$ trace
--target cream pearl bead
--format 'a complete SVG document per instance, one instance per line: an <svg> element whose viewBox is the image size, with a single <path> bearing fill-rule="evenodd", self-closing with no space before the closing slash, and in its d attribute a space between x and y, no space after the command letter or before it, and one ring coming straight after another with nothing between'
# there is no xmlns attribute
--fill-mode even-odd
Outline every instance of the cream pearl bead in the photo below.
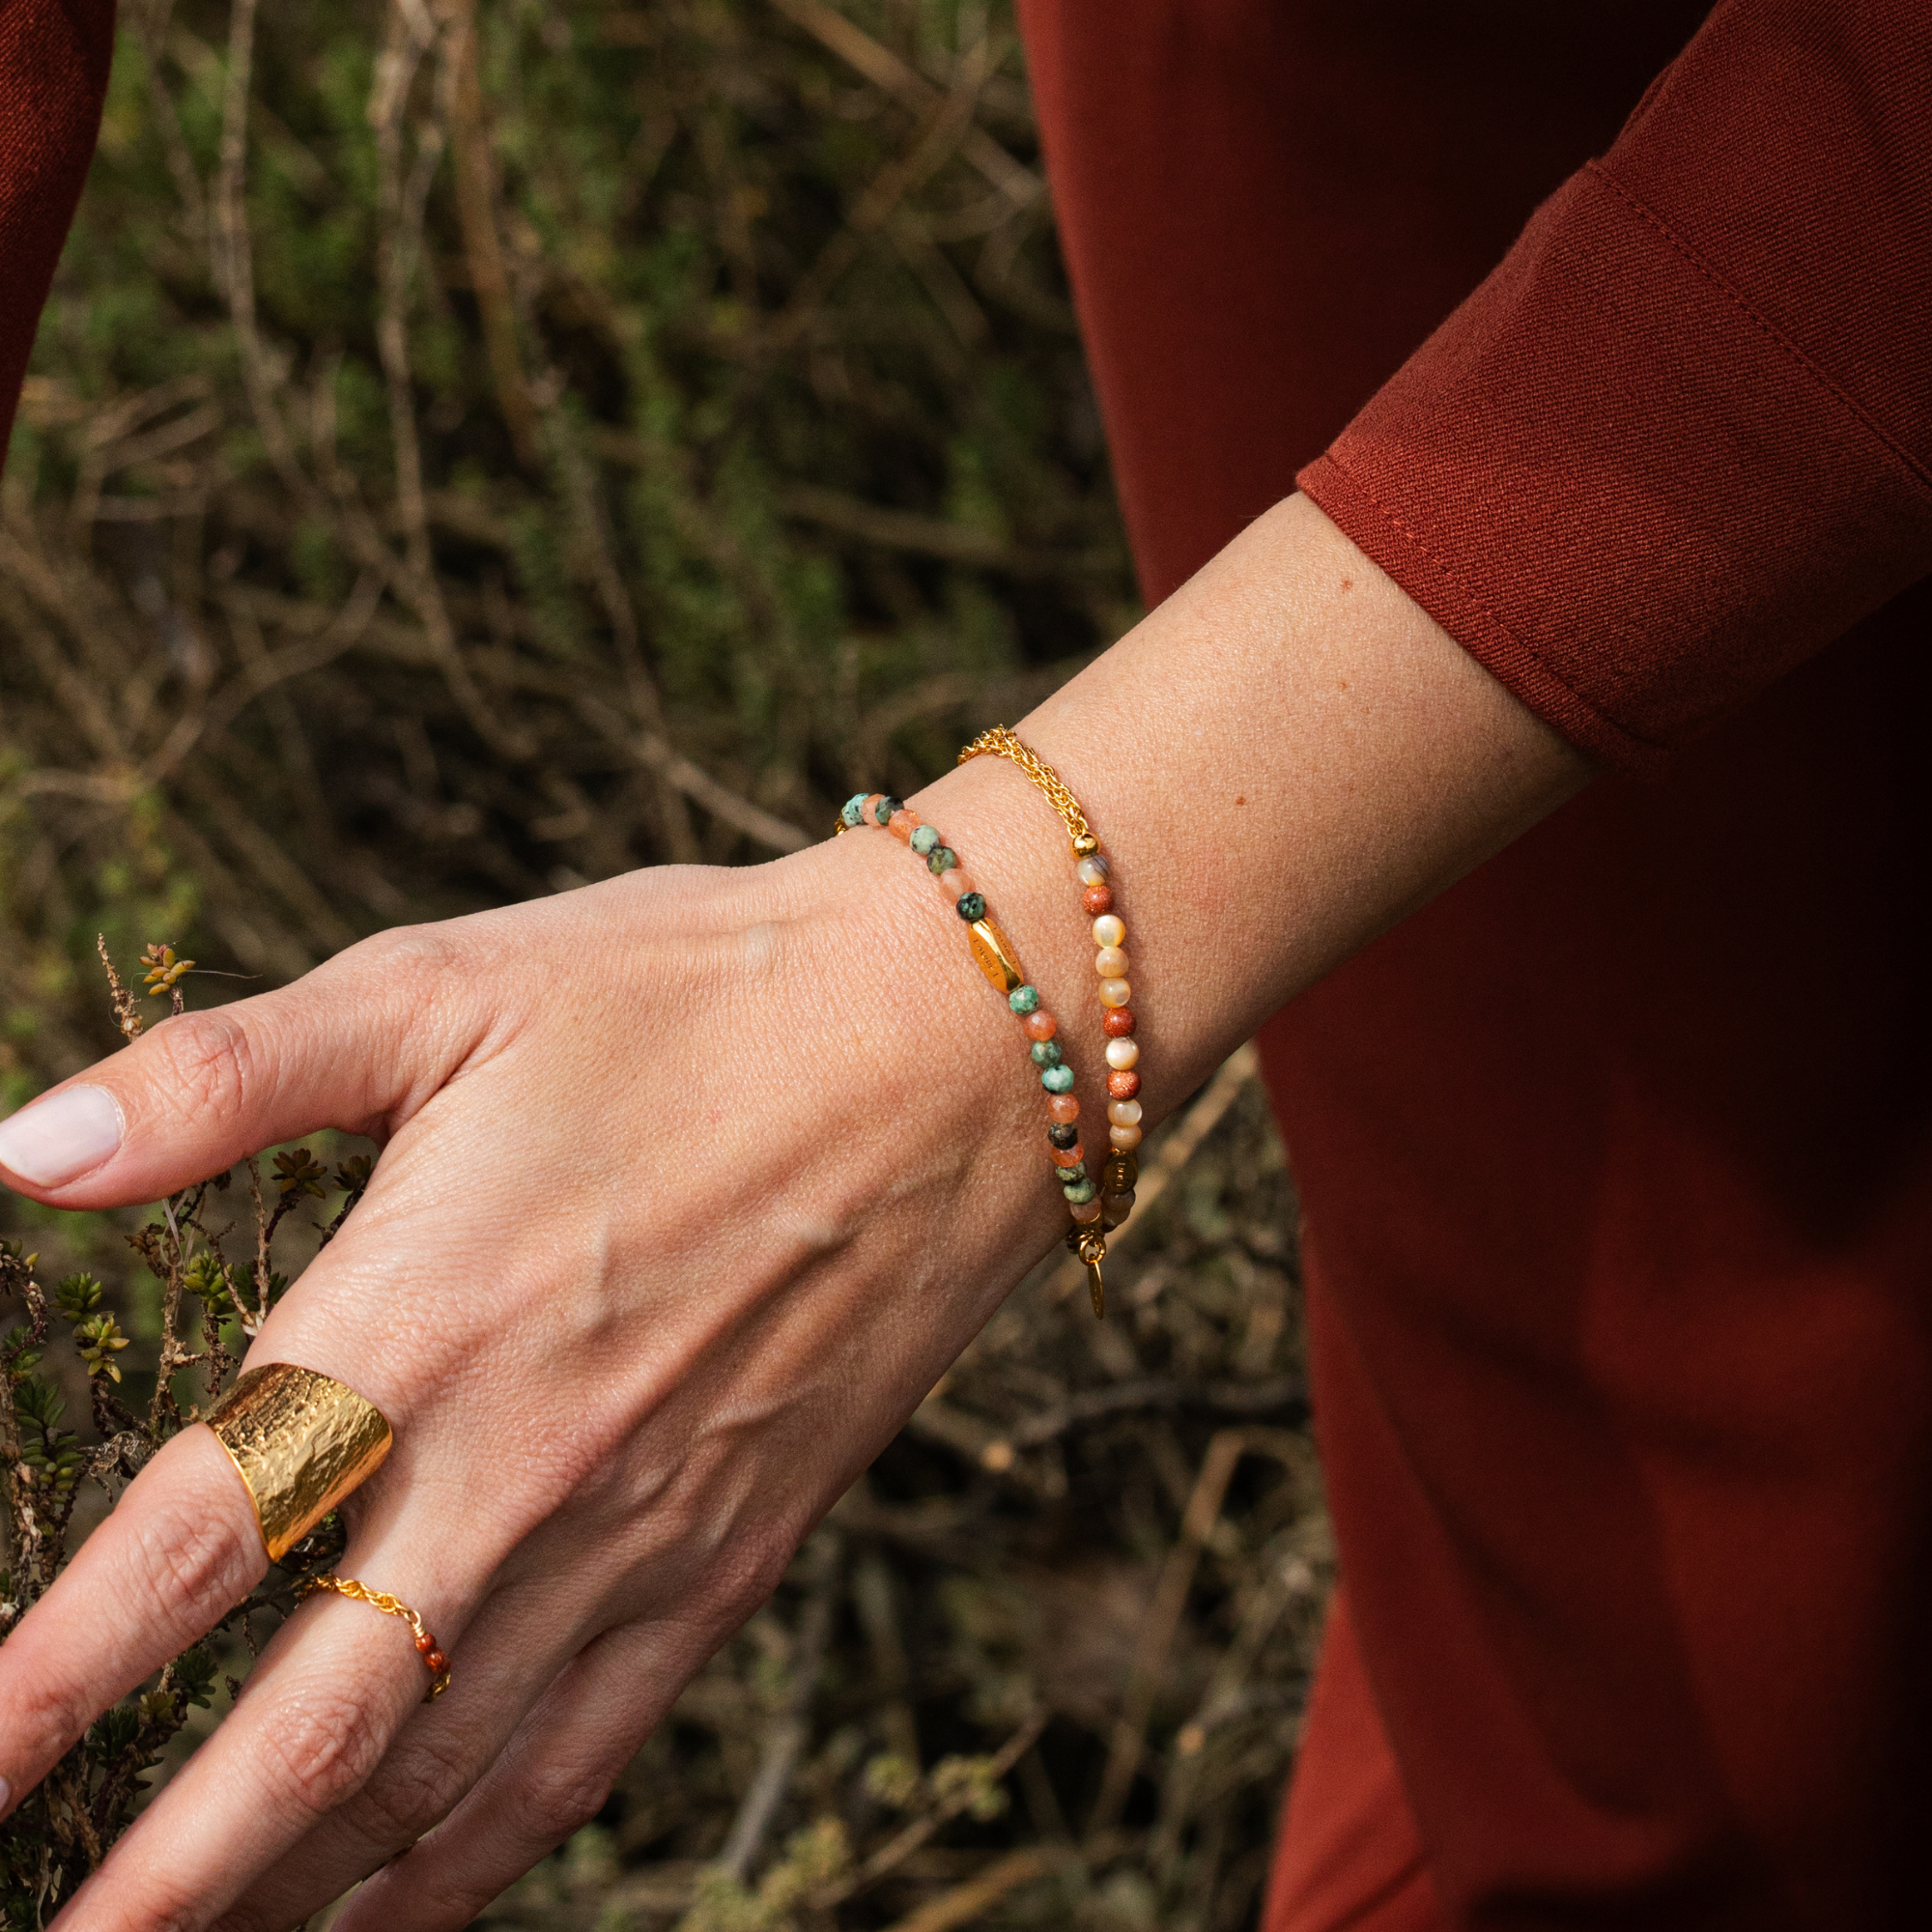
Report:
<svg viewBox="0 0 1932 1932"><path fill-rule="evenodd" d="M1127 956L1124 951L1117 947L1104 947L1095 953L1094 970L1104 980L1116 980L1123 978L1127 969Z"/></svg>
<svg viewBox="0 0 1932 1932"><path fill-rule="evenodd" d="M1118 948L1123 945L1126 934L1124 921L1110 912L1096 917L1093 923L1092 931L1094 944L1100 948Z"/></svg>
<svg viewBox="0 0 1932 1932"><path fill-rule="evenodd" d="M1122 1008L1128 1005L1131 990L1129 981L1122 978L1109 978L1100 980L1098 991L1099 999L1102 1005L1111 1008Z"/></svg>
<svg viewBox="0 0 1932 1932"><path fill-rule="evenodd" d="M1111 1145L1122 1151L1131 1151L1139 1146L1143 1139L1143 1129L1138 1125L1114 1125L1109 1128L1109 1137Z"/></svg>
<svg viewBox="0 0 1932 1932"><path fill-rule="evenodd" d="M1125 1070L1133 1068L1137 1065L1139 1050L1137 1042L1131 1037L1108 1039L1105 1051L1106 1064L1114 1070Z"/></svg>
<svg viewBox="0 0 1932 1932"><path fill-rule="evenodd" d="M1138 1126L1142 1118L1142 1104L1136 1099L1111 1101L1108 1112L1110 1122L1115 1127Z"/></svg>

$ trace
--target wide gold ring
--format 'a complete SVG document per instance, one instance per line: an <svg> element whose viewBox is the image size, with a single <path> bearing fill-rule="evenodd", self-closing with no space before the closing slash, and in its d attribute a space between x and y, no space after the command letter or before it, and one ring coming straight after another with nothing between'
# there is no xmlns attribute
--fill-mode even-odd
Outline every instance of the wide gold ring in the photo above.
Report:
<svg viewBox="0 0 1932 1932"><path fill-rule="evenodd" d="M290 1363L276 1363L244 1372L205 1419L248 1488L270 1559L277 1560L367 1478L384 1461L394 1437L389 1423L375 1406L333 1378Z"/></svg>

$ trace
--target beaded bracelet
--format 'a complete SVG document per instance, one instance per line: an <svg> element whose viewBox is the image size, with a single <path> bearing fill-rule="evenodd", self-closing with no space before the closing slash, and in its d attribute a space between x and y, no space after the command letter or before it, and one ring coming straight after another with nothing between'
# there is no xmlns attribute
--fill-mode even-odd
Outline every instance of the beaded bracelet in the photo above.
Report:
<svg viewBox="0 0 1932 1932"><path fill-rule="evenodd" d="M1081 1104L1072 1092L1076 1078L1057 1037L1059 1024L1027 979L1009 940L991 916L984 895L960 867L958 857L935 830L895 797L876 793L854 795L841 810L835 834L867 825L885 826L923 861L966 924L969 947L977 965L1019 1019L1047 1098L1049 1154L1073 1221L1068 1239L1087 1260L1085 1240L1090 1234L1100 1251L1089 1264L1097 1314L1103 1306L1097 1263L1105 1245L1097 1226L1104 1211L1094 1180L1088 1176L1077 1125Z"/></svg>
<svg viewBox="0 0 1932 1932"><path fill-rule="evenodd" d="M1125 923L1116 912L1111 868L1078 801L1050 765L1006 726L994 726L960 751L958 764L982 755L999 756L1015 765L1042 794L1067 828L1084 914L1091 919L1106 1050L1111 1151L1101 1172L1102 1233L1111 1232L1128 1219L1139 1173L1137 1150L1143 1137L1136 1017L1130 1006Z"/></svg>

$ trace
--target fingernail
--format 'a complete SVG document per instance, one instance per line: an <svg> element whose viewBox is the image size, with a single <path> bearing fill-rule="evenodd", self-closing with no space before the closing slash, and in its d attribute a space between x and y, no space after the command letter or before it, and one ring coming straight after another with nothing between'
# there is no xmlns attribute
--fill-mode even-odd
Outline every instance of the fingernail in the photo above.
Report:
<svg viewBox="0 0 1932 1932"><path fill-rule="evenodd" d="M0 1166L38 1187L56 1187L97 1167L116 1151L124 1134L120 1111L111 1094L104 1090L82 1085L31 1104L0 1123Z"/></svg>

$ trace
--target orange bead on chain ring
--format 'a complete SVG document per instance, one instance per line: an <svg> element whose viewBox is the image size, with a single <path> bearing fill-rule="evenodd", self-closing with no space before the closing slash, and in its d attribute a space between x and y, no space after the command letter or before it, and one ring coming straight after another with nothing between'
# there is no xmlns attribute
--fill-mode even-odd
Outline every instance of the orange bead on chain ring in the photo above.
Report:
<svg viewBox="0 0 1932 1932"><path fill-rule="evenodd" d="M431 1702L449 1687L450 1673L449 1662L417 1612L390 1594L376 1591L355 1579L325 1573L305 1577L296 1590L298 1602L320 1592L328 1592L365 1604L406 1622L413 1633L414 1646L431 1674L431 1683L423 1701Z"/></svg>

